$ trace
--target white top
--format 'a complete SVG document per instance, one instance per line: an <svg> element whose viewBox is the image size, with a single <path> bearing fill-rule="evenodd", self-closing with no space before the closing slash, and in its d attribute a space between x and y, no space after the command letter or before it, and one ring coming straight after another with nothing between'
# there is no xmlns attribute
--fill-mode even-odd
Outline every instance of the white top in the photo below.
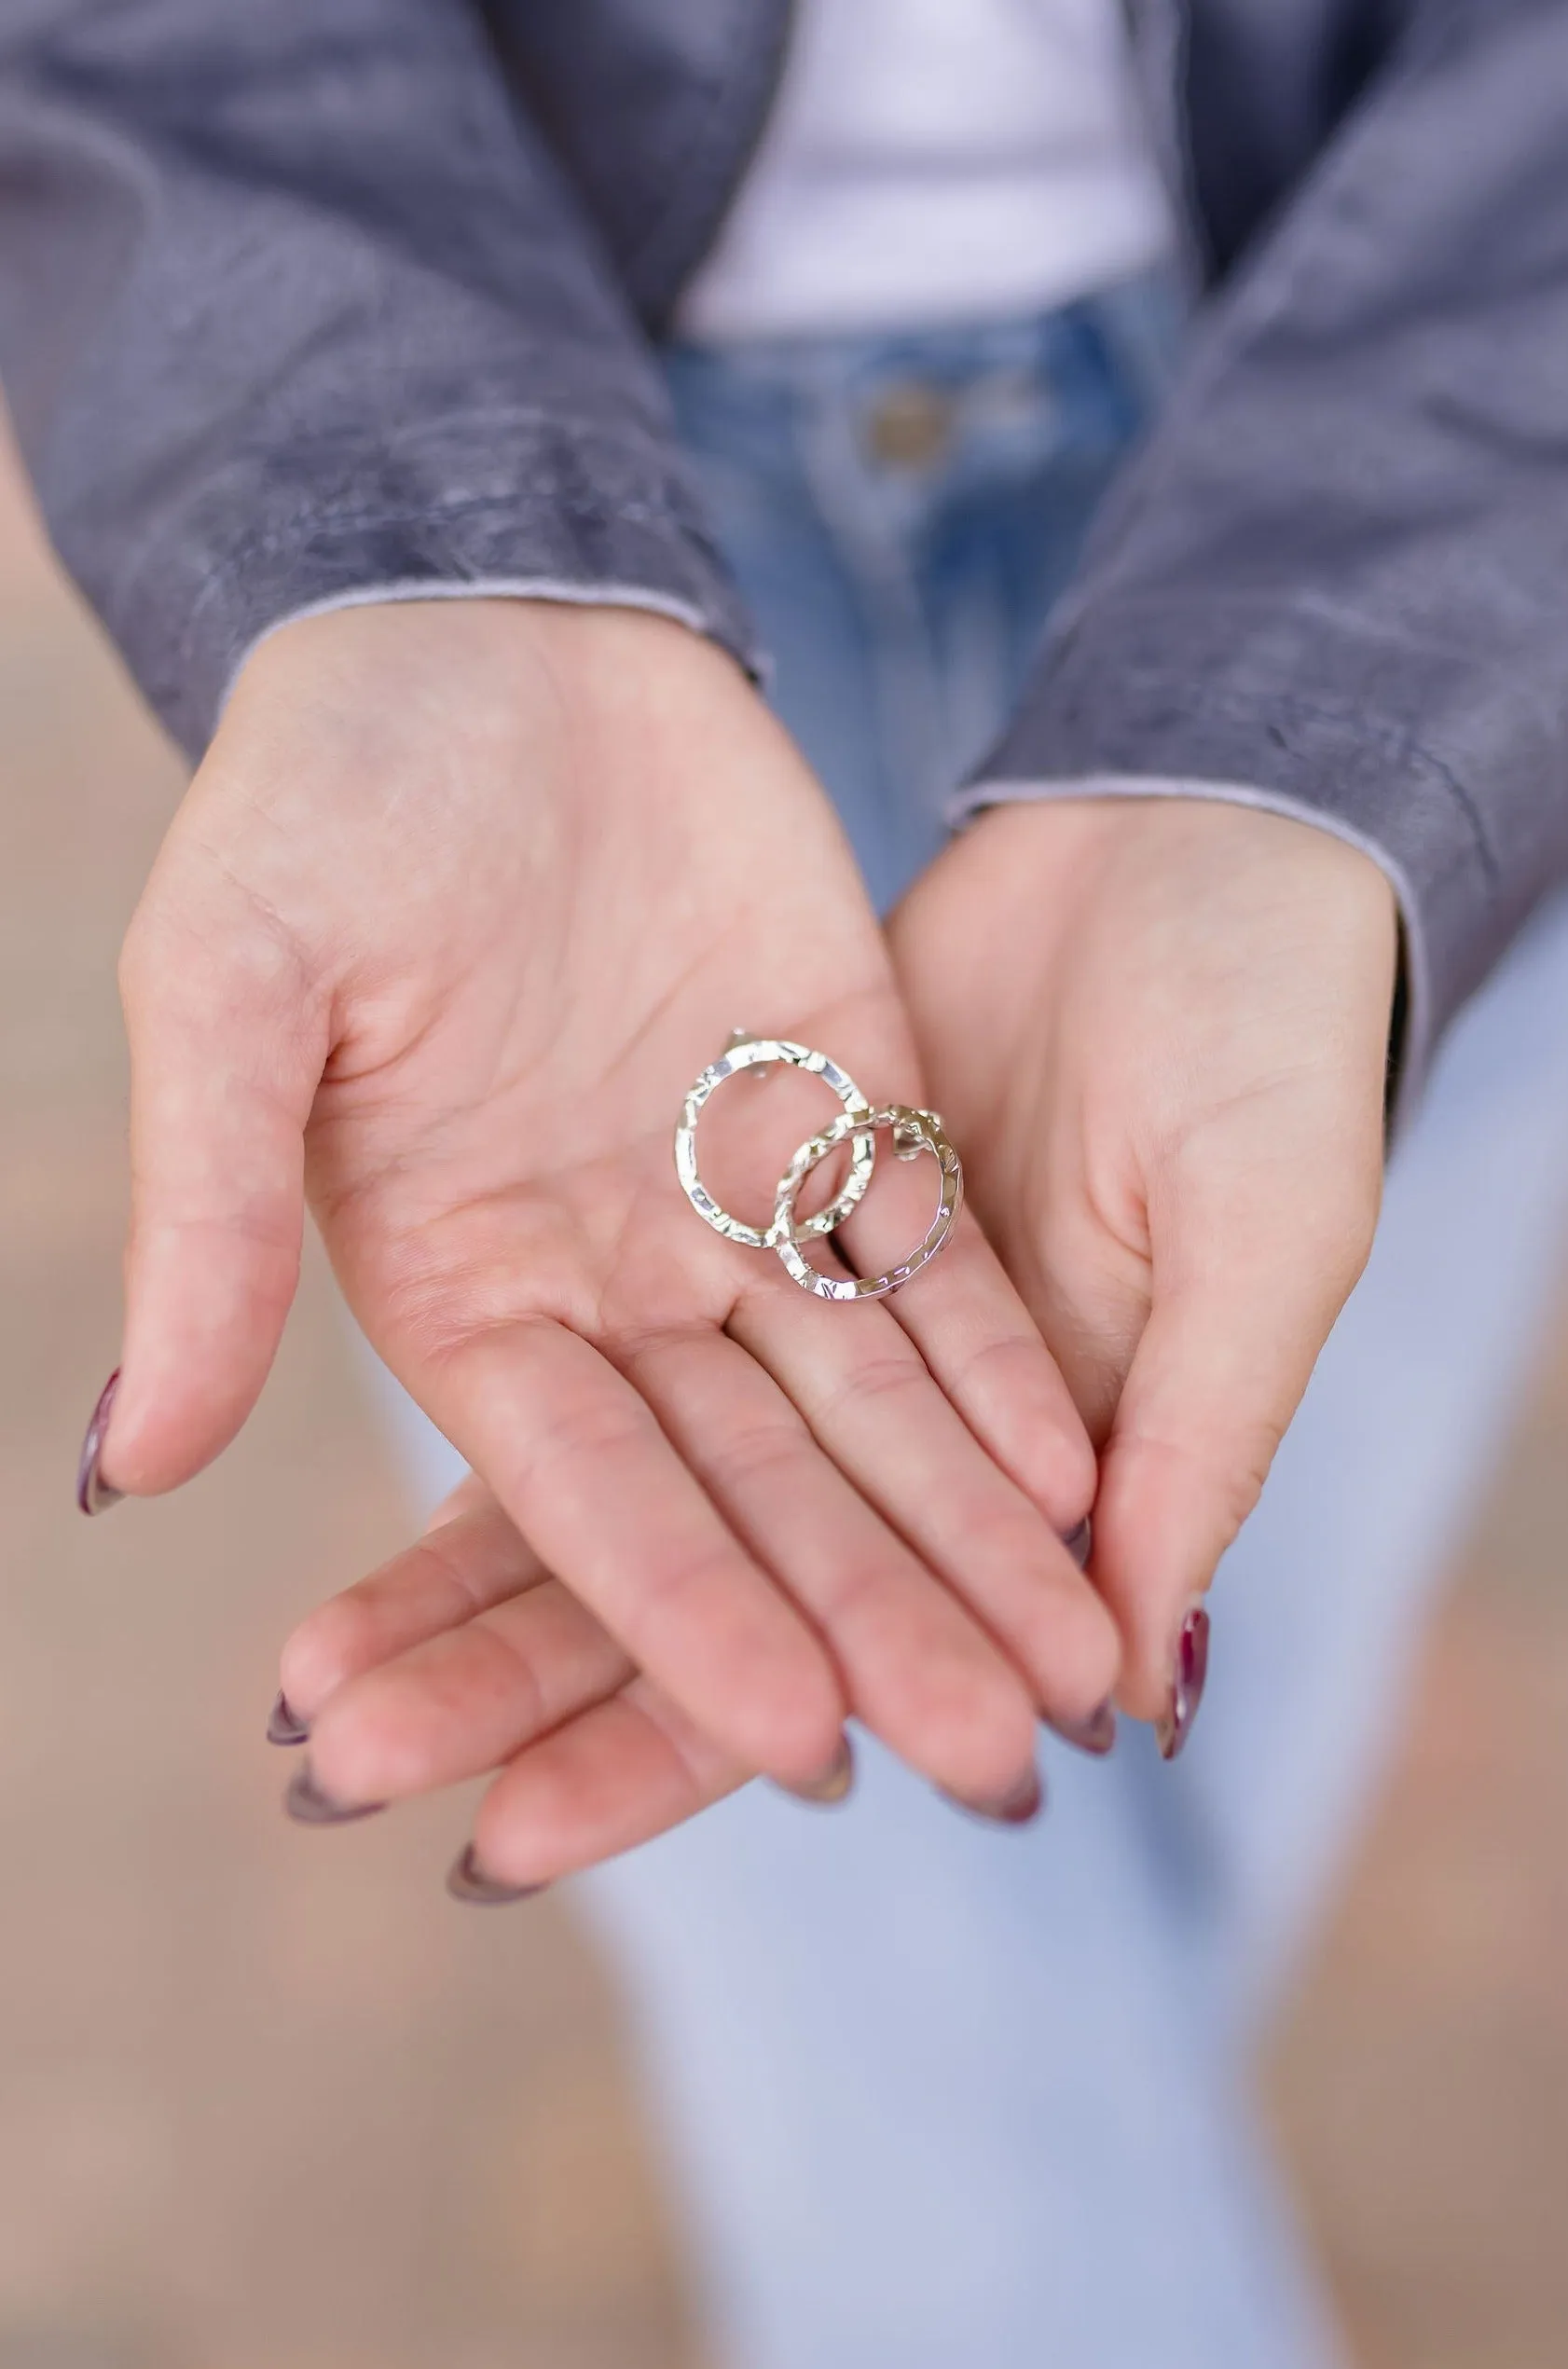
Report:
<svg viewBox="0 0 1568 2369"><path fill-rule="evenodd" d="M686 292L676 319L681 335L704 342L1003 319L1053 307L1150 266L1173 245L1171 213L1140 115L1120 0L801 0L781 87L756 156L715 246Z"/></svg>

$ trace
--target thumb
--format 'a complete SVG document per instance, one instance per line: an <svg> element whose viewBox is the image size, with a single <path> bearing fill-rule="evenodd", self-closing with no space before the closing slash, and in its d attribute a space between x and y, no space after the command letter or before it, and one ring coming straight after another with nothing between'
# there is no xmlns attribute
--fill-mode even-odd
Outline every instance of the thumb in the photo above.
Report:
<svg viewBox="0 0 1568 2369"><path fill-rule="evenodd" d="M1329 1330L1366 1261L1376 1217L1379 1190L1376 1164L1355 1182L1353 1169L1326 1183L1321 1170L1305 1192L1256 1161L1245 1189L1191 1188L1151 1224L1154 1254L1149 1315L1131 1360L1104 1452L1094 1516L1093 1577L1119 1620L1125 1656L1119 1700L1131 1715L1154 1720L1164 1757L1173 1758L1185 1742L1207 1673L1208 1617L1201 1602L1220 1558L1251 1511Z"/></svg>
<svg viewBox="0 0 1568 2369"><path fill-rule="evenodd" d="M84 1511L94 1512L124 1494L155 1494L190 1479L228 1443L251 1411L268 1370L297 1281L303 1225L303 1135L329 1046L325 1013L285 932L224 874L186 856L156 872L127 936L119 974L131 1060L131 1210L125 1262L126 1310L122 1363L89 1427L77 1494Z"/></svg>

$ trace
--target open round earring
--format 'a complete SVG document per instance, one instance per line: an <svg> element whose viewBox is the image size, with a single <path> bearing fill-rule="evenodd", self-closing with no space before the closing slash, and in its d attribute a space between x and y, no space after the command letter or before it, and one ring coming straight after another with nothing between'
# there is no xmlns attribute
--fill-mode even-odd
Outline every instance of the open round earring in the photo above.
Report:
<svg viewBox="0 0 1568 2369"><path fill-rule="evenodd" d="M754 1039L737 1028L723 1054L699 1075L686 1096L675 1135L675 1163L681 1186L698 1215L728 1239L756 1249L773 1246L773 1233L745 1225L716 1203L702 1183L696 1161L695 1130L702 1109L723 1081L739 1071L781 1062L822 1078L842 1101L855 1138L849 1175L841 1192L826 1208L800 1223L803 1236L830 1234L856 1206L869 1186L875 1157L874 1136L867 1131L873 1111L853 1080L825 1054L789 1040Z"/></svg>
<svg viewBox="0 0 1568 2369"><path fill-rule="evenodd" d="M901 1160L916 1159L925 1150L936 1157L940 1170L940 1195L937 1212L922 1241L908 1258L873 1277L831 1277L812 1269L798 1246L806 1230L794 1219L795 1200L806 1177L843 1142L853 1122L844 1116L798 1149L779 1185L771 1244L793 1281L820 1297L839 1301L884 1297L901 1288L939 1253L949 1238L963 1200L962 1164L937 1114L896 1104L872 1113L872 1128L891 1130L895 1155Z"/></svg>

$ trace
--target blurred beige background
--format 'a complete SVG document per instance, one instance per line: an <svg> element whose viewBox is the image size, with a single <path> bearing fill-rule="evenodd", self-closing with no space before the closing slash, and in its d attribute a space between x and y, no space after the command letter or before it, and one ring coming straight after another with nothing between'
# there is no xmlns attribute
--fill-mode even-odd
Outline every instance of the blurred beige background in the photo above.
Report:
<svg viewBox="0 0 1568 2369"><path fill-rule="evenodd" d="M296 1615L398 1542L401 1517L318 1261L312 1261L276 1379L242 1441L177 1501L126 1508L89 1528L70 1505L76 1439L116 1349L125 1077L113 974L119 937L181 777L49 560L0 454L0 1469L6 1582L0 1606L0 2369L695 2369L698 2355L616 2043L610 1991L556 1900L503 1914L454 1908L439 1888L466 1812L452 1800L344 1834L301 1833L277 1814L286 1763L260 1741L281 1639ZM1568 1329L1562 1324L1486 1519L1454 1548L1454 1588L1434 1638L1408 1735L1352 1888L1278 2049L1272 2094L1364 2369L1563 2369L1568 2339Z"/></svg>

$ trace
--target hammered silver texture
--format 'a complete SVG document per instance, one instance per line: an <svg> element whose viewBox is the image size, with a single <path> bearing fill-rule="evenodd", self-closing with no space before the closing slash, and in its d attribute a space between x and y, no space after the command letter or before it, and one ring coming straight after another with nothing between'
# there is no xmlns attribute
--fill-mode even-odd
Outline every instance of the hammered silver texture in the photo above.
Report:
<svg viewBox="0 0 1568 2369"><path fill-rule="evenodd" d="M812 1269L798 1246L807 1228L795 1222L794 1204L807 1175L846 1140L857 1122L846 1112L798 1149L779 1185L771 1244L792 1279L805 1289L831 1301L851 1301L884 1297L902 1288L939 1253L949 1237L963 1202L962 1163L936 1113L895 1104L871 1113L870 1127L892 1131L896 1157L908 1161L928 1150L937 1159L941 1174L938 1210L920 1245L904 1260L874 1276L834 1278Z"/></svg>
<svg viewBox="0 0 1568 2369"><path fill-rule="evenodd" d="M850 1172L840 1193L822 1210L798 1223L797 1238L827 1235L833 1232L861 1199L871 1180L875 1156L875 1136L869 1130L873 1109L849 1075L822 1053L789 1040L750 1038L737 1028L722 1056L701 1072L686 1096L674 1138L675 1165L682 1189L697 1213L721 1234L750 1248L774 1248L775 1228L764 1231L748 1226L722 1208L704 1187L697 1165L695 1133L700 1112L720 1085L739 1071L779 1061L823 1079L844 1105L842 1131L836 1141L853 1136Z"/></svg>

